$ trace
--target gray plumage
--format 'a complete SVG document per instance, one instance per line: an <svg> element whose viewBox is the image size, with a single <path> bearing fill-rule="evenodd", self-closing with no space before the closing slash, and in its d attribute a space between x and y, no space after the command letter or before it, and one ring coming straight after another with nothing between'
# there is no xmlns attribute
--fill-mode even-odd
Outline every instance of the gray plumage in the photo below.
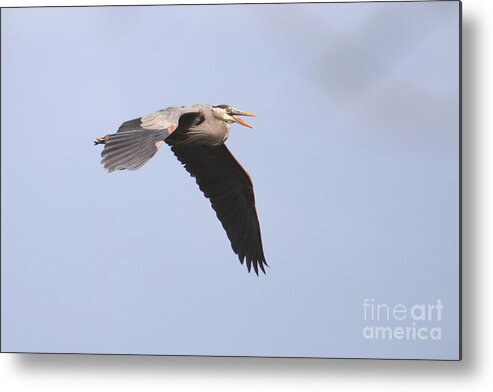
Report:
<svg viewBox="0 0 493 392"><path fill-rule="evenodd" d="M188 106L167 108L143 117L124 122L116 132L97 139L94 144L104 144L101 162L109 172L120 170L136 170L143 166L159 149L163 143L168 144L177 158L196 181L204 195L208 198L230 241L234 251L242 264L245 260L249 272L252 266L257 275L259 268L265 273L266 262L263 250L259 223L255 206L252 180L223 143L228 139L232 121L251 128L249 124L236 116L255 116L250 113L237 110L228 105L215 106L203 104Z"/></svg>

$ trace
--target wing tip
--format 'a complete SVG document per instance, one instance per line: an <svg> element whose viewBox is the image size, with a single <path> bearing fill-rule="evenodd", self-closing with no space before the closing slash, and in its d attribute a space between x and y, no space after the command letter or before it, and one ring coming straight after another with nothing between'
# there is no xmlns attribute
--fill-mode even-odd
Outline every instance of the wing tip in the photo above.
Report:
<svg viewBox="0 0 493 392"><path fill-rule="evenodd" d="M265 267L270 268L270 267L266 261L265 258L253 259L246 257L242 255L238 255L239 261L243 266L245 259L248 272L251 273L252 271L252 267L253 265L253 270L258 277L259 275L259 268L265 275L267 274L265 268Z"/></svg>

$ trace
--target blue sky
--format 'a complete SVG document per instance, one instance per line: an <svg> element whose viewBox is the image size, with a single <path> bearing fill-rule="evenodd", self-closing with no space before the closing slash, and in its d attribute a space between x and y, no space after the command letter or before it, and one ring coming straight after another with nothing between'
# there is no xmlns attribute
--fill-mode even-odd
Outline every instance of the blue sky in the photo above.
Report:
<svg viewBox="0 0 493 392"><path fill-rule="evenodd" d="M458 2L453 2L62 8L2 9L2 350L15 351L349 357L458 358L458 180L459 155ZM200 103L227 104L256 113L253 131L235 126L227 145L253 178L269 270L266 276L251 275L239 263L208 201L169 150L164 148L139 171L107 174L100 164L100 149L91 145L94 138L116 130L121 123L165 107ZM441 323L416 325L443 328L441 341L365 340L362 302L366 297L382 304L434 304L440 298L445 307ZM410 324L390 319L384 326L398 327Z"/></svg>

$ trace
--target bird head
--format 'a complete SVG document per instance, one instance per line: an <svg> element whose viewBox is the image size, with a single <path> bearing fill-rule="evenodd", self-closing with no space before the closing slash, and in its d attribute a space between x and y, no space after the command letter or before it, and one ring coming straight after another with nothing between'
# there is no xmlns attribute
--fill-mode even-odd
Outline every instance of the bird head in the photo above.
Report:
<svg viewBox="0 0 493 392"><path fill-rule="evenodd" d="M239 110L234 108L229 105L223 105L212 106L212 110L214 117L226 122L229 123L235 122L239 124L249 128L254 128L252 126L242 119L233 116L243 116L256 117L255 114Z"/></svg>

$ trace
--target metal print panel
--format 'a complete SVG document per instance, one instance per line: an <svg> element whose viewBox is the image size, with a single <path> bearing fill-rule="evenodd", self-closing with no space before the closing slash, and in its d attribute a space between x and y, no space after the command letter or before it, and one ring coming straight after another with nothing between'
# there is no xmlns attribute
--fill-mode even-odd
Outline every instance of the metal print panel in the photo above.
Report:
<svg viewBox="0 0 493 392"><path fill-rule="evenodd" d="M460 7L457 1L102 7L4 8L1 12L1 172L2 278L1 349L5 352L414 359L456 360L460 358Z"/></svg>

